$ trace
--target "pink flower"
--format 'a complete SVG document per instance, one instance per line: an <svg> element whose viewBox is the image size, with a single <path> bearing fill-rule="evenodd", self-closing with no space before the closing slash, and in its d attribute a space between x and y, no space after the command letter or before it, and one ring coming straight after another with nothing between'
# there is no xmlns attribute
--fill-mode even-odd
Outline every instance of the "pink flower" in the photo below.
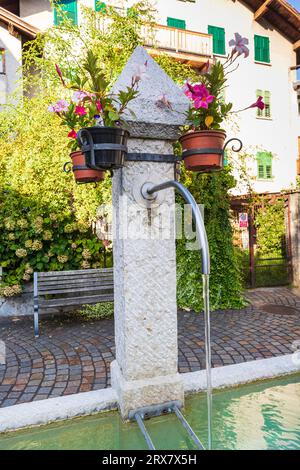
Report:
<svg viewBox="0 0 300 470"><path fill-rule="evenodd" d="M202 75L203 74L206 74L210 72L212 64L211 64L209 60L201 67L200 71Z"/></svg>
<svg viewBox="0 0 300 470"><path fill-rule="evenodd" d="M61 113L59 112L64 112L68 111L69 105L69 103L65 102L67 101L63 99L58 101L55 107L56 107L56 112Z"/></svg>
<svg viewBox="0 0 300 470"><path fill-rule="evenodd" d="M191 89L192 87L188 81L186 81L182 89L185 95L190 99L192 99L192 93Z"/></svg>
<svg viewBox="0 0 300 470"><path fill-rule="evenodd" d="M263 97L261 96L259 96L256 102L251 105L247 108L246 109L252 108L256 108L256 107L260 109L261 110L263 110L265 107L265 105L263 101Z"/></svg>
<svg viewBox="0 0 300 470"><path fill-rule="evenodd" d="M73 101L76 105L77 104L83 100L88 94L86 92L82 91L78 91L74 92L74 93L72 97L72 103Z"/></svg>
<svg viewBox="0 0 300 470"><path fill-rule="evenodd" d="M136 64L134 67L134 73L132 77L132 83L133 85L146 78L148 78L147 72L147 68L148 64L147 61L142 65Z"/></svg>
<svg viewBox="0 0 300 470"><path fill-rule="evenodd" d="M100 100L97 100L96 103L96 107L99 113L101 113L103 110Z"/></svg>
<svg viewBox="0 0 300 470"><path fill-rule="evenodd" d="M69 108L69 103L66 102L66 100L62 99L63 100L59 100L56 104L52 104L48 107L48 111L50 112L57 113L67 112Z"/></svg>
<svg viewBox="0 0 300 470"><path fill-rule="evenodd" d="M56 112L56 109L54 104L52 104L48 107L48 111L54 113Z"/></svg>
<svg viewBox="0 0 300 470"><path fill-rule="evenodd" d="M102 242L105 248L108 248L111 242L108 240L102 240Z"/></svg>
<svg viewBox="0 0 300 470"><path fill-rule="evenodd" d="M76 106L75 113L76 114L80 116L85 116L87 113L84 107L85 106Z"/></svg>
<svg viewBox="0 0 300 470"><path fill-rule="evenodd" d="M55 67L58 74L61 80L63 85L65 86L65 82L61 71L57 64L55 64Z"/></svg>
<svg viewBox="0 0 300 470"><path fill-rule="evenodd" d="M201 108L208 109L208 105L213 101L215 97L207 92L207 95L206 93L201 96L197 97L194 101L194 105L196 109L197 109Z"/></svg>
<svg viewBox="0 0 300 470"><path fill-rule="evenodd" d="M74 130L73 130L69 132L68 137L68 138L75 139L77 138L77 132Z"/></svg>
<svg viewBox="0 0 300 470"><path fill-rule="evenodd" d="M245 58L249 56L249 49L246 45L250 44L249 43L249 41L247 38L243 38L239 33L235 33L235 39L232 39L229 43L230 46L234 48L232 51L232 56L234 53L238 53L238 55L240 55L244 54Z"/></svg>

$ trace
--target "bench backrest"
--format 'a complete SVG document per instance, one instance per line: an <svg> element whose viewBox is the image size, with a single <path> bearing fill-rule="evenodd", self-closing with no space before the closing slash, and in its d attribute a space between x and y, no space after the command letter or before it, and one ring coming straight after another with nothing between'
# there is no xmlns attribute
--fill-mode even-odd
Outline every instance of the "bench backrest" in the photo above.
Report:
<svg viewBox="0 0 300 470"><path fill-rule="evenodd" d="M40 306L52 308L60 306L72 306L113 300L113 268L108 268L104 269L94 269L67 271L44 272L34 273L34 297L39 298L39 302Z"/></svg>

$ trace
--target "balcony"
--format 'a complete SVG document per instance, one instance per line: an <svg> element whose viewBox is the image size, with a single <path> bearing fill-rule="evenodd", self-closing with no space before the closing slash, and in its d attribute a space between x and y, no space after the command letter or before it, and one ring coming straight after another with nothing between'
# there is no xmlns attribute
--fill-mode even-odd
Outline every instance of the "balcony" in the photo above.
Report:
<svg viewBox="0 0 300 470"><path fill-rule="evenodd" d="M212 35L186 30L174 28L162 25L156 25L152 28L150 28L145 26L142 31L142 35L144 38L144 45L148 52L153 56L157 56L164 53L180 61L188 64L194 67L199 67L213 56Z"/></svg>

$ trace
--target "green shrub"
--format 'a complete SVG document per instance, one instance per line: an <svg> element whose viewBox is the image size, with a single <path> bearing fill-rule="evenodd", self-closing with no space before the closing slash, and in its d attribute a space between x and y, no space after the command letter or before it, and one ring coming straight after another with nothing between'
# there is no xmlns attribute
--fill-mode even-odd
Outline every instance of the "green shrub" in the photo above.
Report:
<svg viewBox="0 0 300 470"><path fill-rule="evenodd" d="M114 306L113 302L102 302L104 303L100 303L93 305L85 305L77 312L80 317L86 320L95 320L108 319L113 317L114 313Z"/></svg>
<svg viewBox="0 0 300 470"><path fill-rule="evenodd" d="M230 209L229 189L235 186L235 181L230 172L230 167L222 172L209 174L194 174L184 171L182 181L192 193L198 204L204 204L205 223L211 255L211 272L210 281L211 307L213 309L243 308L246 304L242 294L243 289L240 267L233 244L233 236L229 213ZM187 307L199 311L203 308L202 293L201 264L201 256L199 251L186 251L186 240L180 240L177 245L177 251L178 305L183 308Z"/></svg>

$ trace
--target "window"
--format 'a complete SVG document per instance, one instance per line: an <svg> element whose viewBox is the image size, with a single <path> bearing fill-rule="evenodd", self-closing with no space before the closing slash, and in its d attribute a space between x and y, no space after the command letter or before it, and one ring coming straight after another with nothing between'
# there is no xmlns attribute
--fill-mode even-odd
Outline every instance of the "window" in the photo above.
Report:
<svg viewBox="0 0 300 470"><path fill-rule="evenodd" d="M257 155L257 171L258 179L268 180L273 178L272 171L272 162L273 156L271 152L258 152Z"/></svg>
<svg viewBox="0 0 300 470"><path fill-rule="evenodd" d="M220 27L212 26L208 25L208 33L213 35L213 53L216 54L221 55L225 55L226 53L225 40L225 29Z"/></svg>
<svg viewBox="0 0 300 470"><path fill-rule="evenodd" d="M0 74L5 74L5 50L0 48Z"/></svg>
<svg viewBox="0 0 300 470"><path fill-rule="evenodd" d="M170 27L181 29L186 29L186 24L185 20L178 19L169 17L167 19L167 25Z"/></svg>
<svg viewBox="0 0 300 470"><path fill-rule="evenodd" d="M262 96L265 104L265 106L264 110L259 110L261 109L257 108L257 117L264 118L271 118L271 95L270 91L265 90L257 90L256 93L256 97Z"/></svg>
<svg viewBox="0 0 300 470"><path fill-rule="evenodd" d="M60 6L59 7L72 22L75 25L77 25L77 1L75 0L58 0L55 3ZM59 9L55 7L54 12L54 23L57 27L62 21L62 15L60 15Z"/></svg>
<svg viewBox="0 0 300 470"><path fill-rule="evenodd" d="M99 1L100 0L95 0L95 10L99 12L100 11L101 11L105 12L105 8L106 6L105 2Z"/></svg>
<svg viewBox="0 0 300 470"><path fill-rule="evenodd" d="M255 56L255 61L267 63L270 63L270 39L267 37L256 35L254 36Z"/></svg>

